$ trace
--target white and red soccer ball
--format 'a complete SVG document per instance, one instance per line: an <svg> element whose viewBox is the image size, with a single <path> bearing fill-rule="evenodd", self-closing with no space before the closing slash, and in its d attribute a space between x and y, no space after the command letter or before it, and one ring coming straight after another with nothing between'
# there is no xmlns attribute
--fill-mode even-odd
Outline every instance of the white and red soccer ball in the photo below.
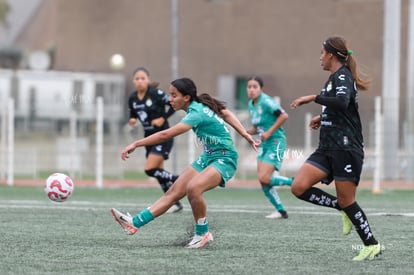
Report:
<svg viewBox="0 0 414 275"><path fill-rule="evenodd" d="M67 200L72 194L74 189L74 184L71 178L68 176L62 173L53 173L47 178L46 183L44 188L45 192L49 199L55 202L63 202Z"/></svg>

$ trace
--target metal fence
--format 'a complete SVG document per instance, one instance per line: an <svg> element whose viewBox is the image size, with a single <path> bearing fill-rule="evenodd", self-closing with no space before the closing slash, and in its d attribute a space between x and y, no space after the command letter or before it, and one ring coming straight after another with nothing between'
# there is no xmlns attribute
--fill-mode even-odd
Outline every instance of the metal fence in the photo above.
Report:
<svg viewBox="0 0 414 275"><path fill-rule="evenodd" d="M56 133L49 131L43 132L38 131L29 133L16 133L14 144L14 178L40 179L45 173L58 172L65 172L79 179L95 178L97 147L95 135L87 132L73 139L69 131ZM118 134L114 136L108 133L104 134L103 139L104 143L102 169L104 178L123 179L127 173L143 173L143 168L145 164L145 148L138 148L127 161L122 161L120 155L122 148L134 140L142 137L142 128L138 126L138 133L131 133L129 125L119 125ZM169 160L165 162L165 169L179 173L202 151L202 146L195 141L193 132L189 132L174 139L174 146ZM244 139L233 131L234 142L240 154L238 170L236 175L237 179L253 179L256 175L256 153ZM296 147L290 147L289 142L283 157L284 161L281 171L282 175L293 176L297 170L315 147L317 140L308 141L308 146ZM362 178L373 179L377 162L374 148L366 148L366 155ZM400 161L397 173L403 178L406 172L407 157L406 152L400 151ZM1 156L1 174L4 179L7 172L7 161L8 149L0 152ZM247 128L249 124L246 112L237 112L237 116ZM185 112L177 112L170 120L172 125L178 122L183 116Z"/></svg>
<svg viewBox="0 0 414 275"><path fill-rule="evenodd" d="M18 72L2 71L0 78L0 130L0 180L12 181L16 178L38 179L50 172L65 172L76 178L98 178L98 168L104 178L123 179L130 173L142 173L145 162L145 152L143 148L137 149L128 161L121 161L120 156L122 148L134 140L142 137L142 129L138 125L138 133L131 133L127 124L123 91L124 80L118 75L89 74L48 72L44 74L33 72ZM317 132L309 130L306 125L312 115L306 113L301 120L296 114L293 124L289 118L287 125L287 143L281 175L293 176L297 170L317 145ZM366 179L381 180L384 163L384 151L388 144L382 144L382 137L396 133L384 133L380 100L377 97L375 107L369 120L363 122L368 130L364 133L366 144L366 155L362 177ZM195 140L192 131L174 139L175 143L170 158L165 164L166 169L179 173L194 160L202 148ZM256 154L245 140L233 132L234 140L240 156L236 177L240 179L252 179L256 177ZM403 137L402 145L396 154L398 160L391 163L391 169L395 174L394 180L408 180L412 176L409 168L413 158ZM250 127L247 111L236 111L237 116L245 127ZM181 111L175 113L170 120L171 125L177 124L185 114ZM298 138L303 136L303 144L292 146L289 142L290 137ZM97 104L98 98L102 99L103 112L99 115ZM404 122L399 122L403 129L403 136L407 136ZM102 129L98 127L100 118L102 122Z"/></svg>

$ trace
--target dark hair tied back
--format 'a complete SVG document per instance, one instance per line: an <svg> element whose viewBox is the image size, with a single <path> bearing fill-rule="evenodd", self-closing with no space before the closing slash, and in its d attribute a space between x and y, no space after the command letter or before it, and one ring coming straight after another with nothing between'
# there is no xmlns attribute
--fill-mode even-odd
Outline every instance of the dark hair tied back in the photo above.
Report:
<svg viewBox="0 0 414 275"><path fill-rule="evenodd" d="M191 99L191 101L196 101L208 106L211 109L216 113L220 115L221 115L221 111L226 108L225 103L216 99L211 97L208 93L204 93L199 96L197 96L197 89L195 83L189 78L181 78L175 80L171 82L171 85L175 87L182 95L189 95Z"/></svg>
<svg viewBox="0 0 414 275"><path fill-rule="evenodd" d="M195 84L191 79L187 78L179 78L181 79L177 79L171 82L171 85L175 87L182 95L189 95L191 98L191 100L196 100L197 98L197 88Z"/></svg>

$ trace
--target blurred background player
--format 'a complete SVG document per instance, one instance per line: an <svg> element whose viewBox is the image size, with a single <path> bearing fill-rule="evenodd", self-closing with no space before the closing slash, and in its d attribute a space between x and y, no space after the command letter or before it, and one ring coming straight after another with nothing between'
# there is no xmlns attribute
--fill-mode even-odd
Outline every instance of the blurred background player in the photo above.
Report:
<svg viewBox="0 0 414 275"><path fill-rule="evenodd" d="M344 39L340 37L329 37L322 45L320 60L323 70L329 71L330 75L319 95L302 96L292 102L291 107L296 108L301 105L312 102L322 105L322 114L312 118L309 126L313 129L320 129L319 145L316 151L309 157L296 174L292 187L292 192L300 199L318 205L342 210L343 228L344 235L348 235L351 231L353 224L364 245L358 256L353 257L354 261L372 260L381 253L381 248L379 243L374 237L366 215L355 200L356 190L360 180L364 155L362 128L358 107L358 89L367 90L370 82L360 78L357 69L357 64ZM336 197L320 189L312 186L320 182L330 184L333 179L335 181Z"/></svg>
<svg viewBox="0 0 414 275"><path fill-rule="evenodd" d="M282 126L288 118L288 115L272 97L263 92L264 83L260 77L255 76L248 79L247 86L247 95L249 99L248 108L251 122L253 127L247 131L250 134L259 134L261 141L257 156L257 167L258 179L265 195L271 203L277 210L266 217L275 219L280 218L288 218L288 214L284 207L275 187L277 186L286 185L290 186L292 183L292 178L282 177L279 173L283 160L286 146L286 139L285 132Z"/></svg>
<svg viewBox="0 0 414 275"><path fill-rule="evenodd" d="M257 143L247 132L234 114L225 107L224 103L213 98L207 94L197 95L197 89L193 81L187 78L173 80L169 89L171 106L176 110L184 110L187 114L180 122L168 129L156 133L143 139L138 140L123 149L121 157L124 161L138 147L151 145L160 143L182 134L192 129L199 140L203 143L204 149L200 157L184 170L171 188L156 202L133 217L124 214L113 208L111 211L115 219L129 235L135 234L139 228L166 212L173 203L187 195L192 209L194 219L196 223L194 236L185 248L201 248L214 239L209 229L207 218L207 205L203 193L218 186L225 187L226 183L234 176L237 167L238 153L235 147L229 130L224 122L230 125L256 149Z"/></svg>
<svg viewBox="0 0 414 275"><path fill-rule="evenodd" d="M158 83L151 83L149 71L141 66L134 70L132 82L136 90L129 96L128 105L130 112L129 125L135 130L137 120L140 121L144 130L144 137L169 128L168 118L176 111L169 105L168 95L163 91L157 88ZM165 194L178 177L164 169L164 160L167 160L173 145L173 138L163 142L145 147L146 153L146 161L144 171L148 176L156 178ZM168 212L172 213L181 211L183 207L181 202L177 201Z"/></svg>

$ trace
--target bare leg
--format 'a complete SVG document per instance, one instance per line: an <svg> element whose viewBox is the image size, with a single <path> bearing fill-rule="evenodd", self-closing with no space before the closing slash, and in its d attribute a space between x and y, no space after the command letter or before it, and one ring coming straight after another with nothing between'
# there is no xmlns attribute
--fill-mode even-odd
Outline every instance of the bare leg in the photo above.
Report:
<svg viewBox="0 0 414 275"><path fill-rule="evenodd" d="M194 218L196 222L201 218L205 218L207 209L206 203L202 195L206 191L216 187L222 182L222 178L219 172L213 167L209 166L196 176L192 178L187 185L187 194L193 213Z"/></svg>
<svg viewBox="0 0 414 275"><path fill-rule="evenodd" d="M152 205L151 204L150 210L154 217L158 217L167 211L174 203L182 198L186 195L187 187L188 183L195 177L200 174L191 167L187 167L171 187L165 194Z"/></svg>

